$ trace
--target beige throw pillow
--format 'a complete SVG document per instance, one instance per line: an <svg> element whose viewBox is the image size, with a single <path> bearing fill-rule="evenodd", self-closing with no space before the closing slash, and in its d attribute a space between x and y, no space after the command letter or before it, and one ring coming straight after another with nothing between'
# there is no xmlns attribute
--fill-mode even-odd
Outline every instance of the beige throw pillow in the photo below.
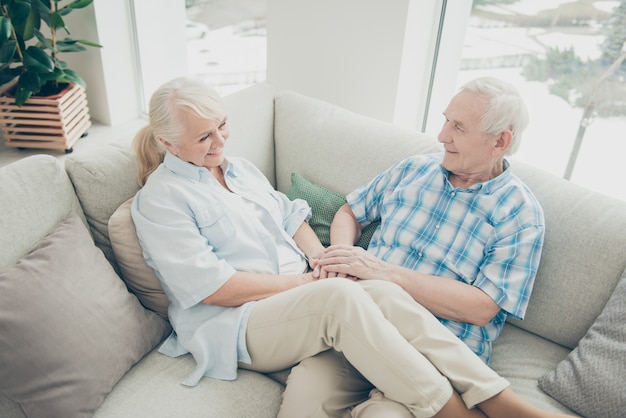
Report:
<svg viewBox="0 0 626 418"><path fill-rule="evenodd" d="M19 262L0 273L0 388L0 392L17 404L27 417L91 417L113 387L135 363L156 346L171 330L167 322L142 307L135 296L130 294L101 251L95 246L87 229L78 216L73 213Z"/></svg>
<svg viewBox="0 0 626 418"><path fill-rule="evenodd" d="M146 264L131 215L131 206L133 197L118 207L108 221L108 232L112 247L124 281L128 287L137 297L145 307L167 319L168 306L169 302L153 269Z"/></svg>

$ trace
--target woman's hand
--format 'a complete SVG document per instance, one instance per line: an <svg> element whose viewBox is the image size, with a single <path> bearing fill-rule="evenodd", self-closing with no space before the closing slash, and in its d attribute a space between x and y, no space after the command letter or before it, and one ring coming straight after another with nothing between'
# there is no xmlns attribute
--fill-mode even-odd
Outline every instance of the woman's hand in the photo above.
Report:
<svg viewBox="0 0 626 418"><path fill-rule="evenodd" d="M339 277L353 279L384 279L385 275L384 273L387 267L386 263L372 255L360 247L344 245L335 245L327 248L318 260L316 265L319 270L319 278Z"/></svg>

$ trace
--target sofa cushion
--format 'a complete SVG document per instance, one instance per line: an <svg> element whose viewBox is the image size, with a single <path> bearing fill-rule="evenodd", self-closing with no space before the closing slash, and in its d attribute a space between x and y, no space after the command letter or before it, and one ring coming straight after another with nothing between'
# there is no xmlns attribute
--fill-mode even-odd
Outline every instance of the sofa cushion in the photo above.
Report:
<svg viewBox="0 0 626 418"><path fill-rule="evenodd" d="M626 411L626 391L624 387L626 379L626 274L625 272L602 312L575 349L562 361L557 365L556 369L539 378L539 387L558 400L582 415L587 417L608 418L620 416Z"/></svg>
<svg viewBox="0 0 626 418"><path fill-rule="evenodd" d="M128 146L120 145L105 145L93 150L81 153L73 153L65 159L65 168L73 184L89 225L96 244L104 253L113 266L117 269L108 235L108 221L113 212L126 200L134 195L139 188L137 177L137 165L134 154Z"/></svg>
<svg viewBox="0 0 626 418"><path fill-rule="evenodd" d="M144 306L167 319L169 302L153 269L146 264L131 215L131 208L133 197L125 202L111 215L108 225L108 232L112 247L123 279L128 287L137 297Z"/></svg>
<svg viewBox="0 0 626 418"><path fill-rule="evenodd" d="M27 416L76 417L90 417L111 389L130 367L162 340L169 331L168 324L156 315L142 308L135 297L130 295L100 250L95 247L85 226L76 214L72 214L63 221L26 256L0 274L0 374L0 391L14 402L18 403Z"/></svg>
<svg viewBox="0 0 626 418"><path fill-rule="evenodd" d="M83 214L71 183L61 164L54 157L46 155L37 155L25 158L0 168L0 254L0 271L14 264L32 250L37 243L71 212Z"/></svg>
<svg viewBox="0 0 626 418"><path fill-rule="evenodd" d="M386 169L403 159L412 155L440 151L441 145L430 136L420 133L413 129L403 128L354 113L323 101L291 92L281 92L275 96L275 123L274 130L276 153L276 169L277 189L285 193L290 186L291 173L297 172L317 184L344 196Z"/></svg>
<svg viewBox="0 0 626 418"><path fill-rule="evenodd" d="M229 381L207 378L201 379L196 387L190 388L180 384L196 367L195 359L189 354L174 358L161 354L155 349L141 360L121 379L96 412L93 418L199 418L203 417L228 418L276 418L282 399L283 385L262 374L242 369L238 370L236 380Z"/></svg>
<svg viewBox="0 0 626 418"><path fill-rule="evenodd" d="M626 203L589 190L532 166L512 160L511 169L531 188L544 210L546 225L544 247L532 295L523 321L508 319L521 327L572 349L576 346L594 322L611 296L626 266L624 251L626 244Z"/></svg>
<svg viewBox="0 0 626 418"><path fill-rule="evenodd" d="M259 83L247 88L228 95L223 98L231 134L225 146L226 156L236 156L248 159L267 177L271 184L275 184L274 135L274 91L272 86L266 83Z"/></svg>
<svg viewBox="0 0 626 418"><path fill-rule="evenodd" d="M559 362L568 355L571 350L520 328L512 324L506 324L498 338L494 341L492 355L489 366L511 383L511 387L516 393L544 410L574 414L571 410L561 404L538 387L537 380L546 373L554 369Z"/></svg>
<svg viewBox="0 0 626 418"><path fill-rule="evenodd" d="M298 173L292 173L291 180L291 186L286 194L292 200L299 198L307 201L312 211L312 216L308 223L312 228L324 246L330 245L330 226L335 214L342 205L346 203L345 197L311 182ZM363 229L362 234L356 245L366 249L379 222L375 222Z"/></svg>

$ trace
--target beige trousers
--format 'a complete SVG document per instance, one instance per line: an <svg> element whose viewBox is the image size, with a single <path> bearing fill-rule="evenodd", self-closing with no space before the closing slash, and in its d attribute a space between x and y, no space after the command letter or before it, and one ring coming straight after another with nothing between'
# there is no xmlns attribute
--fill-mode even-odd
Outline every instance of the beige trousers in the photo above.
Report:
<svg viewBox="0 0 626 418"><path fill-rule="evenodd" d="M440 410L452 395L452 386L462 395L466 404L472 406L495 395L507 387L508 383L487 366L462 342L448 330L428 311L416 302L399 286L383 281L364 281L354 282L343 279L326 279L296 288L257 302L253 308L249 319L246 340L252 363L241 367L264 372L281 370L331 348L343 354L347 360L364 378L360 387L346 389L355 400L366 399L369 391L368 381L388 399L401 404L415 417L430 417ZM286 397L279 415L289 418L311 416L309 399L305 391L300 399ZM349 374L348 379L352 379L352 368L342 368ZM310 389L315 382L299 382ZM346 380L338 379L339 387ZM317 416L328 416L319 412Z"/></svg>

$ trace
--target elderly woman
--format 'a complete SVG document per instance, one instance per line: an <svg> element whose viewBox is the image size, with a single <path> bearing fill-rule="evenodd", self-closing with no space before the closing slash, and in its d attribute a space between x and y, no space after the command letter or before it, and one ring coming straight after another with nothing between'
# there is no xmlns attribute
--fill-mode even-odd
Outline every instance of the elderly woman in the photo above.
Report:
<svg viewBox="0 0 626 418"><path fill-rule="evenodd" d="M150 103L150 124L140 131L135 140L142 187L134 199L132 214L147 263L155 270L169 299L169 315L174 331L159 349L171 357L191 352L198 366L183 383L194 387L203 376L229 380L237 378L237 367L263 372L277 371L294 365L306 358L331 349L338 351L369 381L389 398L403 405L415 416L484 416L474 405L485 411L528 407L507 389L508 383L485 365L475 354L397 286L382 281L360 282L338 279L318 280L315 261L325 250L307 223L311 210L303 200L291 201L274 189L258 169L245 159L224 157L224 146L229 136L229 128L221 100L211 88L194 79L183 78L170 81L155 91ZM412 317L412 327L396 327L394 320ZM429 349L420 350L423 340L437 338L438 344L422 344Z"/></svg>

